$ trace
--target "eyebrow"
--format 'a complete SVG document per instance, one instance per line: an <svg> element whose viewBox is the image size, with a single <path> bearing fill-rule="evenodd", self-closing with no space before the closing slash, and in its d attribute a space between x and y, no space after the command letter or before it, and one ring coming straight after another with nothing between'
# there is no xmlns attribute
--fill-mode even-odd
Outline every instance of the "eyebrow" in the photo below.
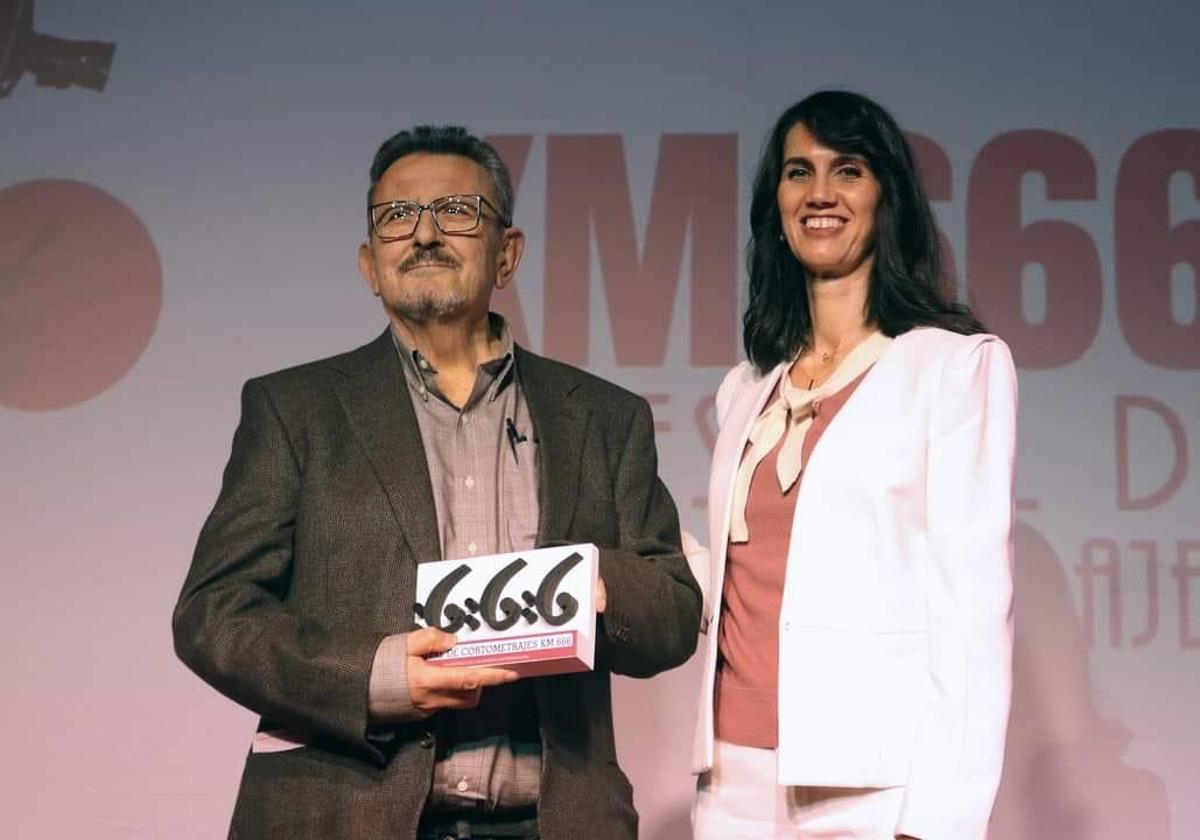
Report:
<svg viewBox="0 0 1200 840"><path fill-rule="evenodd" d="M867 166L867 161L862 157L857 155L843 154L838 154L832 159L831 166L835 167L847 164L853 164L863 166ZM806 157L802 156L793 156L784 160L782 165L785 168L792 165L799 165L813 168L812 161Z"/></svg>

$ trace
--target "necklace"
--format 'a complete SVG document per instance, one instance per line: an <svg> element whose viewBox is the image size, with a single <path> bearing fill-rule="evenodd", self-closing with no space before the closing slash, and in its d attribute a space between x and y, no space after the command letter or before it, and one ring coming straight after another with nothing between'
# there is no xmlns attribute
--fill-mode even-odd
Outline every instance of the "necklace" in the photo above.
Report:
<svg viewBox="0 0 1200 840"><path fill-rule="evenodd" d="M821 366L829 365L844 355L843 350L847 354L859 345L867 337L873 333L869 331L850 340L841 342L834 348L821 350L814 345L809 351ZM808 382L807 390L813 390L818 379L824 378L828 371L821 370L815 371L810 370L806 371L801 368L802 375L807 376Z"/></svg>

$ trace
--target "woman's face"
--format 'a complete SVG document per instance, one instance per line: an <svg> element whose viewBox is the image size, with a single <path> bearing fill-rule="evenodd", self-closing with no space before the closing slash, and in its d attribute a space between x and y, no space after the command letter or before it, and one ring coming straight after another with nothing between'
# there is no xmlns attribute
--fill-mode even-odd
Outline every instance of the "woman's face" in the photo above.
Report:
<svg viewBox="0 0 1200 840"><path fill-rule="evenodd" d="M861 269L869 269L873 251L874 215L881 191L879 183L862 158L842 154L821 144L804 125L798 123L790 129L785 139L782 172L776 193L783 233L794 255L814 277L826 279L845 277Z"/></svg>

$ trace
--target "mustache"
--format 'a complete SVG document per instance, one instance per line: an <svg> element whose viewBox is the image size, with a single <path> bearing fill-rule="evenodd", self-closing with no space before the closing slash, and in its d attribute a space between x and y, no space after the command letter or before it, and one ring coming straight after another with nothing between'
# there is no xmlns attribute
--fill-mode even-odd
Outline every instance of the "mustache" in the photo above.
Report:
<svg viewBox="0 0 1200 840"><path fill-rule="evenodd" d="M415 249L411 255L398 266L398 271L402 273L424 265L439 265L454 268L459 267L459 263L450 253L440 246L436 247Z"/></svg>

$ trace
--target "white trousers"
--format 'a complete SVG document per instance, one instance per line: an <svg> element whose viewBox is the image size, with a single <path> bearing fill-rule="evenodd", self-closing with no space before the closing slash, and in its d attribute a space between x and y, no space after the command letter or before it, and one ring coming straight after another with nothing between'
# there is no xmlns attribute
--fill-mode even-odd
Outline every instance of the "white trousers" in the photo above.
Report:
<svg viewBox="0 0 1200 840"><path fill-rule="evenodd" d="M714 765L711 771L699 777L692 819L695 840L893 840L905 788L845 788L778 786L775 751L731 744L717 740L714 746Z"/></svg>

